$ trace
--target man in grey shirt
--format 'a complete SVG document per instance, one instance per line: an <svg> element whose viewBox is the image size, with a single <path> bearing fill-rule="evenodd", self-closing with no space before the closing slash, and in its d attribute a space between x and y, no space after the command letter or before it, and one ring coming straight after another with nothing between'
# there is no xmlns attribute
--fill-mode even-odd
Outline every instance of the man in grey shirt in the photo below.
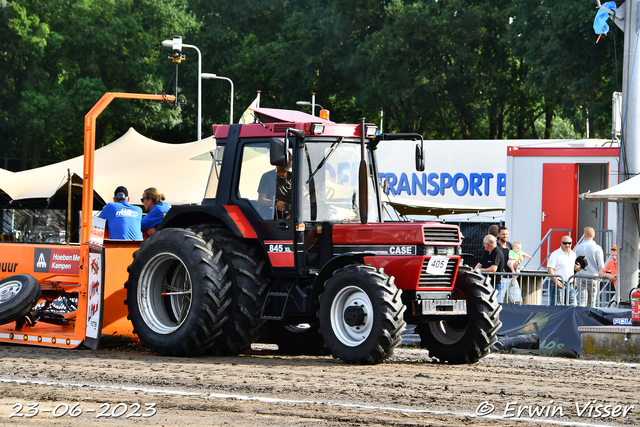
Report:
<svg viewBox="0 0 640 427"><path fill-rule="evenodd" d="M593 227L584 227L584 237L582 243L576 246L574 250L577 256L584 256L588 263L585 269L580 271L577 275L597 277L599 271L604 267L604 258L602 248L592 239L596 236ZM578 306L586 306L595 307L598 289L598 285L599 279L591 278L577 279Z"/></svg>

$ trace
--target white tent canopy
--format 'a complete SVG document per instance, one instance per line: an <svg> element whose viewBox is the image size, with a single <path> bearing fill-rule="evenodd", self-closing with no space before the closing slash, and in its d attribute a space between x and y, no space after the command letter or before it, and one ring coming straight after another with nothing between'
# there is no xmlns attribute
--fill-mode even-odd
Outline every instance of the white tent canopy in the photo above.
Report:
<svg viewBox="0 0 640 427"><path fill-rule="evenodd" d="M215 149L215 140L211 137L196 142L175 144L157 142L141 135L131 127L127 133L107 146L96 150L94 170L94 192L106 202L112 201L114 189L121 184L127 187L132 204L140 204L139 199L146 188L155 187L166 196L168 202L172 204L183 204L200 203L203 199L212 161L200 161L191 159ZM38 168L14 173L0 169L0 193L4 191L12 200L47 199L68 183L68 168L76 176L73 183L83 176L83 156Z"/></svg>
<svg viewBox="0 0 640 427"><path fill-rule="evenodd" d="M620 203L640 203L640 176L636 176L612 187L592 193L584 193L581 195L583 199L590 201L619 202Z"/></svg>

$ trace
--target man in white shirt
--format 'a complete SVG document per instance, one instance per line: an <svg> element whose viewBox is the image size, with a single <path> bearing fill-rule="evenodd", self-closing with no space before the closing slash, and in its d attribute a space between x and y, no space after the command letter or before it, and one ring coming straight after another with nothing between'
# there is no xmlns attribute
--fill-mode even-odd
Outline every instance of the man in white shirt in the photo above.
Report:
<svg viewBox="0 0 640 427"><path fill-rule="evenodd" d="M548 274L561 276L561 279L557 277L552 277L549 288L549 305L556 305L556 289L562 289L566 283L577 269L579 272L580 267L576 265L576 253L571 249L572 241L571 236L562 236L561 243L561 247L551 254L547 263L547 270ZM569 289L569 305L573 304L574 300L574 292L572 284Z"/></svg>
<svg viewBox="0 0 640 427"><path fill-rule="evenodd" d="M595 230L591 227L584 227L584 237L582 243L576 246L575 250L576 256L584 256L587 261L587 266L580 275L595 277L604 266L604 258L602 248L593 240L595 236ZM584 306L595 307L599 280L591 278L577 279L577 286L578 306Z"/></svg>

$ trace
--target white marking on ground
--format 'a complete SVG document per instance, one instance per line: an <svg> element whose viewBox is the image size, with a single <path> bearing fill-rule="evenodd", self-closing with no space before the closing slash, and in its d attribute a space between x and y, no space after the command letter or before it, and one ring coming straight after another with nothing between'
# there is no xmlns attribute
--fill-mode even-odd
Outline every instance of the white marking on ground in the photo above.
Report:
<svg viewBox="0 0 640 427"><path fill-rule="evenodd" d="M505 417L496 415L479 416L475 413L467 412L404 408L404 407L366 405L339 402L304 400L282 399L252 396L212 393L204 393L167 389L154 389L138 387L99 385L87 383L72 383L37 380L32 380L0 378L0 382L7 383L27 384L58 387L85 387L113 391L124 391L184 396L188 396L226 400L251 401L266 403L299 404L319 405L378 411L389 411L403 413L421 414L448 415L471 418L482 418L523 422L533 422L563 426L598 427L612 427L608 424L598 424L570 421L563 421L554 419Z"/></svg>

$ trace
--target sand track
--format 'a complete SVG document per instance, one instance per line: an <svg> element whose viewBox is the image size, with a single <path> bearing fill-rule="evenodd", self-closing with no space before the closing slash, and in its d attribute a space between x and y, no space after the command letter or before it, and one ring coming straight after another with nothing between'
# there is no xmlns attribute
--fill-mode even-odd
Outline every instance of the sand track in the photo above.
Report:
<svg viewBox="0 0 640 427"><path fill-rule="evenodd" d="M162 425L331 426L378 425L401 426L447 426L640 425L640 402L636 387L640 364L603 362L527 356L490 355L474 365L449 366L431 363L425 351L399 349L390 360L376 366L352 366L328 357L283 356L267 349L236 357L170 358L148 353L143 349L133 347L115 350L66 350L0 344L0 424L5 425L82 426L88 423Z"/></svg>

